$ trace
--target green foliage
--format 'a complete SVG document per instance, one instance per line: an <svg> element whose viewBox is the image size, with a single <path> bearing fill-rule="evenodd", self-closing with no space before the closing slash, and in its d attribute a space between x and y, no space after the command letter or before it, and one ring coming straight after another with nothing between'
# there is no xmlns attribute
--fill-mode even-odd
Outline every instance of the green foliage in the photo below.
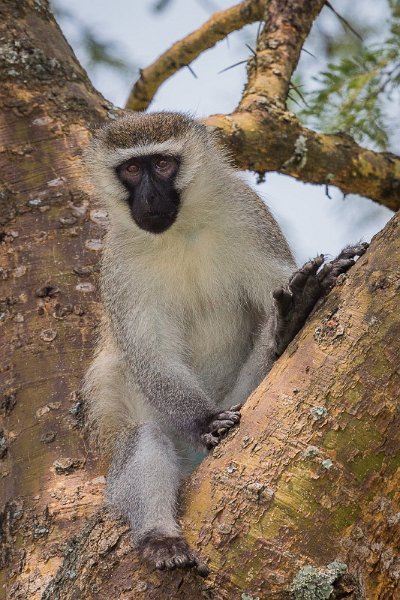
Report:
<svg viewBox="0 0 400 600"><path fill-rule="evenodd" d="M108 67L127 77L131 75L135 68L131 62L122 58L123 52L119 45L106 39L95 31L93 27L84 24L77 18L73 12L58 5L57 0L53 0L51 6L56 17L61 23L66 22L72 23L75 29L76 43L73 45L83 52L81 61L85 68L91 71L100 66Z"/></svg>
<svg viewBox="0 0 400 600"><path fill-rule="evenodd" d="M327 132L344 131L360 142L369 143L376 147L383 149L387 148L391 128L387 112L388 100L395 99L400 85L400 3L396 0L389 0L392 16L389 34L381 43L366 47L362 45L349 56L343 56L336 62L329 62L327 69L314 78L318 84L318 90L307 94L307 106L301 109L300 114L309 125Z"/></svg>
<svg viewBox="0 0 400 600"><path fill-rule="evenodd" d="M120 54L114 43L103 40L96 35L90 27L83 27L81 33L81 42L87 56L87 68L92 68L98 65L102 65L113 68L122 72L131 72L132 66L118 55Z"/></svg>

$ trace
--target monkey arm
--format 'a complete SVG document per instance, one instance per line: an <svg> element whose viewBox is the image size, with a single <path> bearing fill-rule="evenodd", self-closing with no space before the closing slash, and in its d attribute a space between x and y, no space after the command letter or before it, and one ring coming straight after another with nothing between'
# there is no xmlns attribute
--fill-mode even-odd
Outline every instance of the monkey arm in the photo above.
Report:
<svg viewBox="0 0 400 600"><path fill-rule="evenodd" d="M307 263L292 275L287 285L276 289L273 294L275 304L266 307L267 318L256 341L252 351L240 371L234 387L226 400L226 404L231 403L243 403L270 370L275 360L280 356L302 327L315 306L330 290L335 284L338 276L348 271L354 263L355 257L363 255L368 247L368 243L361 243L353 246L346 246L342 251L333 261L324 264L324 256L320 255Z"/></svg>
<svg viewBox="0 0 400 600"><path fill-rule="evenodd" d="M259 334L256 339L252 350L240 370L234 386L232 390L224 400L224 405L243 404L251 393L260 383L271 368L277 357L275 352L274 335L276 324L275 310L271 310L271 304L268 308L269 312L269 316L266 320Z"/></svg>
<svg viewBox="0 0 400 600"><path fill-rule="evenodd" d="M240 416L238 406L230 411L221 412L203 389L195 373L185 362L185 345L178 327L171 320L165 312L147 303L144 308L138 300L128 302L122 289L117 298L105 299L114 337L123 355L125 362L135 381L139 386L150 405L157 409L170 425L181 433L197 447L211 448L218 443L222 434L239 422ZM119 310L124 306L130 306L131 310Z"/></svg>

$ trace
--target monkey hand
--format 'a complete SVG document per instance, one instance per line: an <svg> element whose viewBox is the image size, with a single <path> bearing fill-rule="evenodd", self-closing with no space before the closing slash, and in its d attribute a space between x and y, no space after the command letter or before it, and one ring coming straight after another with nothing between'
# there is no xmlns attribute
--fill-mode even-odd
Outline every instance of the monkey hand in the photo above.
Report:
<svg viewBox="0 0 400 600"><path fill-rule="evenodd" d="M325 259L323 254L308 262L291 277L287 286L276 289L273 293L276 311L275 346L276 355L280 356L301 328L318 301L328 293L334 286L339 275L348 271L355 262L354 258L365 253L370 244L364 243L352 246L346 246L338 256L332 261L323 265Z"/></svg>
<svg viewBox="0 0 400 600"><path fill-rule="evenodd" d="M216 446L222 438L229 430L240 422L241 415L240 413L241 405L240 404L233 406L229 409L218 413L214 415L209 419L204 431L201 433L201 443L209 450Z"/></svg>

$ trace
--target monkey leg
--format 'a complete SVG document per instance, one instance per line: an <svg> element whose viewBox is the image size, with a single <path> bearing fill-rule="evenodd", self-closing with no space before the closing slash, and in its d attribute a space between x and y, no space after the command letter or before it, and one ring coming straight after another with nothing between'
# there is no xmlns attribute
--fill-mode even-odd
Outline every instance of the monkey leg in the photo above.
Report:
<svg viewBox="0 0 400 600"><path fill-rule="evenodd" d="M273 294L275 302L275 353L279 357L301 328L318 301L334 286L339 275L348 271L355 262L354 257L363 255L368 247L367 242L352 246L346 246L342 251L333 261L323 264L325 256L321 255L308 262L291 277L287 286L276 289Z"/></svg>
<svg viewBox="0 0 400 600"><path fill-rule="evenodd" d="M203 576L208 575L208 569L191 550L181 534L180 528L176 520L177 498L182 475L179 458L173 442L156 422L148 422L137 426L126 433L116 446L110 471L107 480L106 496L109 503L119 511L130 522L135 543L143 558L158 569L172 569L181 567L195 567L198 573Z"/></svg>

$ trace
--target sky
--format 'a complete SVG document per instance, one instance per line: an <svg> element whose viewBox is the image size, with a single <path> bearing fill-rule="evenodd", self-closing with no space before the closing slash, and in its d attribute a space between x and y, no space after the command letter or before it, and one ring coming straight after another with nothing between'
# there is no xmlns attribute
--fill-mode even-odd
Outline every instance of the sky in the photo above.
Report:
<svg viewBox="0 0 400 600"><path fill-rule="evenodd" d="M102 67L87 70L95 86L108 100L123 108L131 86L138 75L138 70L148 65L175 42L202 24L215 9L223 9L236 3L231 0L174 0L164 12L158 14L151 9L157 0L53 0L57 9L68 11L73 18L59 16L59 23L81 62L86 65L86 56L81 44L80 28L87 25L103 39L115 44L115 51L133 66L125 76ZM276 173L268 173L264 184L257 185L254 174L246 173L245 178L257 191L270 208L289 241L299 264L322 252L333 258L346 244L360 240L369 241L374 234L381 229L392 215L391 211L367 199L352 195L346 197L336 188L329 188L330 199L326 194L325 187L306 184ZM199 118L218 113L229 113L237 106L245 81L245 65L220 73L222 69L247 58L249 53L246 43L254 47L258 25L251 25L234 34L200 56L192 65L196 79L187 68L180 71L163 84L149 110L173 110L189 112ZM324 15L324 21L315 25L305 47L314 52L315 59L303 53L301 58L310 77L325 67L323 59L318 56L318 36L322 27L334 30L337 24L335 15ZM364 19L384 19L387 15L386 3L382 0L353 0L354 10L362 10ZM339 12L344 0L332 0L332 3Z"/></svg>

